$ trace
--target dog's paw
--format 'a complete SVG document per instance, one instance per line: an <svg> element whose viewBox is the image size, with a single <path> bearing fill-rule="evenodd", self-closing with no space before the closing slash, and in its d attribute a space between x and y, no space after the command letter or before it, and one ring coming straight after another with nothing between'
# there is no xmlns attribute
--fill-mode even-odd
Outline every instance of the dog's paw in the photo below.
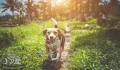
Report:
<svg viewBox="0 0 120 70"><path fill-rule="evenodd" d="M52 58L56 58L57 54L55 51L52 55Z"/></svg>
<svg viewBox="0 0 120 70"><path fill-rule="evenodd" d="M61 60L61 59L57 59L56 62L62 61Z"/></svg>
<svg viewBox="0 0 120 70"><path fill-rule="evenodd" d="M48 56L48 60L52 60L51 56L49 54Z"/></svg>
<svg viewBox="0 0 120 70"><path fill-rule="evenodd" d="M59 58L55 61L58 62L62 60L62 58Z"/></svg>

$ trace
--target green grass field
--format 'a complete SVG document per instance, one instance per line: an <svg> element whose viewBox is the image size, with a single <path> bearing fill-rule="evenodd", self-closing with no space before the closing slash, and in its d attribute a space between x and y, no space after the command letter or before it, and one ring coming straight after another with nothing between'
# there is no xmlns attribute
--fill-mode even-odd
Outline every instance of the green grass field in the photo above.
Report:
<svg viewBox="0 0 120 70"><path fill-rule="evenodd" d="M0 31L0 49L1 47L0 54L0 68L10 69L14 68L15 69L32 70L40 70L41 68L41 64L42 66L43 60L45 60L47 57L47 55L45 51L45 46L44 44L45 40L45 36L43 34L43 30L49 27L54 27L54 25L52 21L48 21L44 23L39 23L31 22L30 24L11 28L2 28L1 26ZM64 23L66 22L58 22L58 26L60 27L63 32L64 32ZM13 64L15 63L11 60L13 59L19 61L20 64ZM16 58L18 56L20 60L19 60L9 57L10 55ZM6 60L7 58L7 62Z"/></svg>
<svg viewBox="0 0 120 70"><path fill-rule="evenodd" d="M59 21L58 24L59 28L64 32L64 23L68 23L70 28L71 28L71 37L70 54L68 59L69 63L66 69L71 70L118 70L120 69L119 65L120 67L120 41L115 40L111 39L108 37L106 37L106 33L105 35L107 29L99 27L97 24L97 20L95 19L87 19L87 22L73 21ZM39 23L31 22L30 24L16 27L8 28L9 27L5 28L0 27L0 49L1 47L0 54L0 68L8 70L13 68L19 70L40 70L43 62L47 57L47 55L45 51L44 43L45 41L45 37L42 32L45 29L49 27L54 27L54 25L52 21L50 19L49 21L42 23L43 24ZM88 27L83 26L86 24L90 24L89 25ZM12 61L12 59L15 60L17 61ZM9 57L12 56L14 57ZM19 59L21 60L16 60ZM17 62L19 63L14 63Z"/></svg>
<svg viewBox="0 0 120 70"><path fill-rule="evenodd" d="M100 28L97 24L97 20L93 19L91 20L86 21L88 22L81 22L75 21L69 24L69 26L70 26L72 30L71 35L72 33L71 42L71 48L69 60L70 61L68 66L68 70L118 70L120 69L119 65L120 67L120 41L119 41L112 39L108 38L110 37L106 37L106 30L108 29ZM89 24L89 27L84 27L84 24L87 24L85 23Z"/></svg>

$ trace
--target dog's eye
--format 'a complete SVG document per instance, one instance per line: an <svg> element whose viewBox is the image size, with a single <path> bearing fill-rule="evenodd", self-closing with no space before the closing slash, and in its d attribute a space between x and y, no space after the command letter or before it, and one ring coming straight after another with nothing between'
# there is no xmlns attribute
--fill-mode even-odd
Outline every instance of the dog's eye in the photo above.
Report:
<svg viewBox="0 0 120 70"><path fill-rule="evenodd" d="M47 33L50 34L50 32Z"/></svg>
<svg viewBox="0 0 120 70"><path fill-rule="evenodd" d="M57 34L57 32L54 32L54 34Z"/></svg>

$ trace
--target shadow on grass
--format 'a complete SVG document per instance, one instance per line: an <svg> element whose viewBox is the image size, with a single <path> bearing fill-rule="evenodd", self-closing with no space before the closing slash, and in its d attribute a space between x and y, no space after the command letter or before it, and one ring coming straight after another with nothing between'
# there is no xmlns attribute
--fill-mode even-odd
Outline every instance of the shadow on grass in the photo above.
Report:
<svg viewBox="0 0 120 70"><path fill-rule="evenodd" d="M43 62L42 66L42 70L58 70L62 67L63 61L51 60L51 61L47 59L46 58Z"/></svg>
<svg viewBox="0 0 120 70"><path fill-rule="evenodd" d="M102 48L106 47L111 47L113 43L114 45L114 47L119 48L120 48L120 46L117 45L120 45L120 33L118 34L117 32L115 33L116 32L110 33L110 30L109 32L105 30L103 31L99 31L91 33L87 34L89 35L84 35L80 36L77 34L76 33L76 37L72 43L72 47L74 47L72 49L80 48L84 46L94 47L93 48L96 46L98 48L104 49Z"/></svg>
<svg viewBox="0 0 120 70"><path fill-rule="evenodd" d="M0 49L5 48L7 46L11 45L11 43L15 41L13 35L10 31L7 31L3 30L5 31L0 31Z"/></svg>
<svg viewBox="0 0 120 70"><path fill-rule="evenodd" d="M120 62L119 63L120 59L120 35L119 35L115 33L111 33L111 31L109 32L105 30L98 30L98 31L87 33L89 32L81 33L80 35L80 31L74 32L73 31L74 37L72 38L74 38L71 43L73 44L71 44L72 52L71 50L71 55L70 59L73 66L69 67L73 70L83 70L85 69L90 70L94 69L96 70L96 69L100 70L98 69L108 70L113 69L118 70L120 67L119 68ZM109 34L110 32L110 36ZM81 35L82 34L84 35ZM74 68L71 68L72 67Z"/></svg>

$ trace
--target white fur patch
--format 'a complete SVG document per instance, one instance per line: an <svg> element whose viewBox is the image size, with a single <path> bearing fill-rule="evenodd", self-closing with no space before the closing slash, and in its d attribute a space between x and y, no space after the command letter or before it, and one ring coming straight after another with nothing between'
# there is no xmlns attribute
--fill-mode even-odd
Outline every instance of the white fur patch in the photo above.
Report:
<svg viewBox="0 0 120 70"><path fill-rule="evenodd" d="M54 50L59 50L61 43L62 42L58 39L57 38L53 44L51 43L46 45L51 49Z"/></svg>

